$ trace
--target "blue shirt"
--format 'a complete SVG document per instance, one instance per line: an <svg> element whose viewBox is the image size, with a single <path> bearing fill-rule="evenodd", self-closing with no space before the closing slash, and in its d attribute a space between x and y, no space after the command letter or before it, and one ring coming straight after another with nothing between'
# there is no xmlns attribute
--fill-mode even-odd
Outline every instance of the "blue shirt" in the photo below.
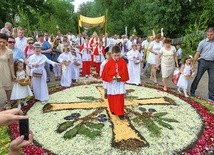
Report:
<svg viewBox="0 0 214 155"><path fill-rule="evenodd" d="M209 61L214 61L214 41L208 40L208 38L207 38L203 40L199 43L197 50L199 53L200 51L200 58L202 58Z"/></svg>
<svg viewBox="0 0 214 155"><path fill-rule="evenodd" d="M17 48L13 48L15 49L12 49L13 53L13 60L14 62L18 60L19 59L23 59L24 61L25 57L24 52Z"/></svg>
<svg viewBox="0 0 214 155"><path fill-rule="evenodd" d="M41 47L41 50L46 50L51 49L51 45L50 44L48 41L44 41ZM49 59L51 59L51 54L49 53L41 53L43 54Z"/></svg>

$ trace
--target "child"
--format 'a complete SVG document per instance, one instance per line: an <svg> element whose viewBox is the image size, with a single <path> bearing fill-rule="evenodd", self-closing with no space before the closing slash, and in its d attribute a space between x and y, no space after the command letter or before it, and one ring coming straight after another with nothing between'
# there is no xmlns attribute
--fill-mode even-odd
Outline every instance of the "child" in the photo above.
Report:
<svg viewBox="0 0 214 155"><path fill-rule="evenodd" d="M132 45L132 51L131 49L128 53L127 51L128 65L129 81L128 79L127 83L139 85L141 82L140 76L141 72L141 67L140 62L142 61L142 57L140 53L137 49L137 45L135 44Z"/></svg>
<svg viewBox="0 0 214 155"><path fill-rule="evenodd" d="M29 57L28 61L28 65L31 69L33 78L32 77L32 82L33 90L35 97L35 99L39 100L43 105L48 100L49 96L47 84L46 79L47 81L47 75L46 71L44 67L46 62L54 67L55 65L59 65L59 64L48 59L45 55L41 54L41 46L39 43L35 43L34 46L35 50L35 54Z"/></svg>
<svg viewBox="0 0 214 155"><path fill-rule="evenodd" d="M71 53L73 57L72 60L73 58L72 71L72 81L74 82L78 82L80 74L80 67L82 62L81 59L81 55L75 51L72 51Z"/></svg>
<svg viewBox="0 0 214 155"><path fill-rule="evenodd" d="M101 76L104 68L106 64L111 57L111 53L109 52L107 52L106 55L106 60L103 61L100 66L100 76ZM107 94L106 83L107 82L103 81L103 87L105 91L105 96L103 97L107 98Z"/></svg>
<svg viewBox="0 0 214 155"><path fill-rule="evenodd" d="M66 87L70 87L72 83L72 62L73 58L71 52L70 54L69 49L67 46L63 48L63 53L59 55L58 60L57 58L58 62L59 62L62 64L62 68L61 83L60 81L61 86Z"/></svg>
<svg viewBox="0 0 214 155"><path fill-rule="evenodd" d="M18 109L21 109L21 103L22 99L24 99L24 103L25 107L27 105L26 102L26 97L31 96L33 96L32 92L29 86L30 85L24 86L20 85L19 82L20 80L24 80L24 78L27 82L29 79L29 78L24 70L24 65L23 61L19 60L15 62L15 66L14 67L16 75L17 79L16 77L16 82L14 83L11 96L11 100L17 100L18 105Z"/></svg>
<svg viewBox="0 0 214 155"><path fill-rule="evenodd" d="M85 43L81 45L80 50L81 55L82 53L82 75L84 75L87 79L90 73L91 68L90 67L92 58L91 60L91 56L92 52L89 42L89 40L87 37L85 40Z"/></svg>
<svg viewBox="0 0 214 155"><path fill-rule="evenodd" d="M102 80L106 82L106 86L108 98L109 108L112 114L118 115L121 120L125 119L124 118L124 94L126 93L125 86L125 82L129 80L129 77L126 63L124 59L120 57L121 53L120 48L119 46L114 46L112 49L112 57L106 64L104 68L101 76Z"/></svg>
<svg viewBox="0 0 214 155"><path fill-rule="evenodd" d="M187 90L190 84L190 80L192 75L192 65L191 60L192 62L192 57L189 56L185 58L184 63L181 67L181 74L179 78L178 83L177 82L178 89L177 89L180 94L181 92L180 90L182 87L185 97L190 97L187 94Z"/></svg>
<svg viewBox="0 0 214 155"><path fill-rule="evenodd" d="M94 58L93 58L96 69L96 73L99 74L100 70L100 67L101 63L106 59L104 58L105 52L105 47L104 49L103 44L101 40L94 50L93 53Z"/></svg>

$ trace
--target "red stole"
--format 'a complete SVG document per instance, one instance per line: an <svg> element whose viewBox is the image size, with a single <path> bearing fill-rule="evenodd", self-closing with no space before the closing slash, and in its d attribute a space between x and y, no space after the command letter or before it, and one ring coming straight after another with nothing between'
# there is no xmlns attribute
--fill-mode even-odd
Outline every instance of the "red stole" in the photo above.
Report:
<svg viewBox="0 0 214 155"><path fill-rule="evenodd" d="M97 46L96 47L93 54L96 55L101 55L101 52L104 57L105 53L105 50L103 46L100 48ZM101 50L101 51L100 52L100 50Z"/></svg>
<svg viewBox="0 0 214 155"><path fill-rule="evenodd" d="M88 45L90 44L86 45L86 43L85 43L81 45L80 48L80 53L83 53L83 49L84 51L86 47L87 48L90 48L90 49L86 49L87 50L87 54L91 54L90 53L91 47Z"/></svg>

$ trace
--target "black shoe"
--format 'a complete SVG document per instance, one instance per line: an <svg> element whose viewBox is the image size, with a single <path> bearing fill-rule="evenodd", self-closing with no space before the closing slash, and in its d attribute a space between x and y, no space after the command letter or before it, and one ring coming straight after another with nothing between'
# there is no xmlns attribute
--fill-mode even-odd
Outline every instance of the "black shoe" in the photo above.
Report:
<svg viewBox="0 0 214 155"><path fill-rule="evenodd" d="M120 120L124 120L125 119L124 115L119 115Z"/></svg>
<svg viewBox="0 0 214 155"><path fill-rule="evenodd" d="M49 83L50 81L50 79L47 79L46 82Z"/></svg>

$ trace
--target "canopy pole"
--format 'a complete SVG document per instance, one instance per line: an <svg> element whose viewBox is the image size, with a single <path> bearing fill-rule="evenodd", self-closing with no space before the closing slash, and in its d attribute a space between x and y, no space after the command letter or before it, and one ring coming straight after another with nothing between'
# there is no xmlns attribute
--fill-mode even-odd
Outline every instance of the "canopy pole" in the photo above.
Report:
<svg viewBox="0 0 214 155"><path fill-rule="evenodd" d="M78 31L79 33L77 34L80 34L80 24L79 26L80 22L79 24L80 20L80 16L79 13L77 17L78 19Z"/></svg>
<svg viewBox="0 0 214 155"><path fill-rule="evenodd" d="M105 35L107 32L107 17L108 9L106 9L105 22Z"/></svg>

